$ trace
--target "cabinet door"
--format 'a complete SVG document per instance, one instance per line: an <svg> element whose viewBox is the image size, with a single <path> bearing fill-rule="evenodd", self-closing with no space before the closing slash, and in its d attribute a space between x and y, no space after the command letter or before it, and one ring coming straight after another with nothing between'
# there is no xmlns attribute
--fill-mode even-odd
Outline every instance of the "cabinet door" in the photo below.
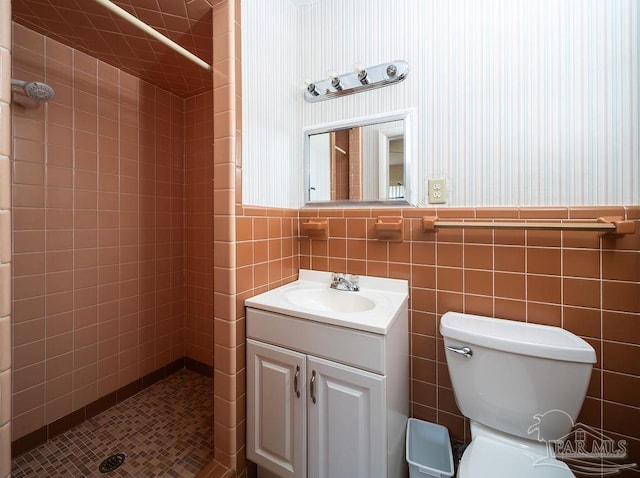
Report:
<svg viewBox="0 0 640 478"><path fill-rule="evenodd" d="M306 396L304 380L306 372L305 363L305 355L285 349L247 339L247 458L283 478L306 478Z"/></svg>
<svg viewBox="0 0 640 478"><path fill-rule="evenodd" d="M309 478L334 478L338 477L361 478L386 477L387 466L385 400L384 395L385 377L314 357L309 356L307 363L309 396L308 401L308 431Z"/></svg>

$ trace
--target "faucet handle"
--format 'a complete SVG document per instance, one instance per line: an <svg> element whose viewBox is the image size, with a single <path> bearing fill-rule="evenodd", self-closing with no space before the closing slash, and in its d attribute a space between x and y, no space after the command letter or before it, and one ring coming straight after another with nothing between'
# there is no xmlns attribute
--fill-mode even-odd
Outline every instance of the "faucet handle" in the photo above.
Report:
<svg viewBox="0 0 640 478"><path fill-rule="evenodd" d="M351 274L350 276L351 290L355 291L359 291L359 276L355 274Z"/></svg>

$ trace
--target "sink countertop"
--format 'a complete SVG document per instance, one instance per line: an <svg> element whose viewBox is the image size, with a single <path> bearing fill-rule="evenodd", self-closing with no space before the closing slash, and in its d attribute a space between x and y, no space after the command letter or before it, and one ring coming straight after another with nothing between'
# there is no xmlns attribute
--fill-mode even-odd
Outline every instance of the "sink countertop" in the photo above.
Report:
<svg viewBox="0 0 640 478"><path fill-rule="evenodd" d="M344 327L385 335L389 330L401 309L408 303L408 282L404 280L363 276L359 276L359 292L330 290L331 272L315 271L300 269L298 280L245 300L245 306L332 325ZM314 295L321 300L331 301L331 294L335 295L335 303L345 303L348 307L351 296L355 303L365 310L348 311L344 310L331 310L332 307L314 306L313 301ZM308 302L297 300L292 301L289 297L295 297L296 294L311 298Z"/></svg>

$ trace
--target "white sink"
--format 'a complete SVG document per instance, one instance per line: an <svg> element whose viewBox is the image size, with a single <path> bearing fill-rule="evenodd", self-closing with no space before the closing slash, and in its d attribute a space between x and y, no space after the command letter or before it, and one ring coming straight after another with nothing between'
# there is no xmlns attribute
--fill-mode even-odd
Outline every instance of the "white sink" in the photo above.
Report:
<svg viewBox="0 0 640 478"><path fill-rule="evenodd" d="M363 276L359 277L359 292L330 289L331 273L318 271L299 270L299 280L245 300L245 306L335 325L382 334L386 334L408 299L408 282L403 280Z"/></svg>
<svg viewBox="0 0 640 478"><path fill-rule="evenodd" d="M295 288L289 289L286 294L287 300L296 306L309 307L319 310L331 312L360 312L373 309L376 305L375 301L355 292L335 290L327 288L309 287L300 286Z"/></svg>

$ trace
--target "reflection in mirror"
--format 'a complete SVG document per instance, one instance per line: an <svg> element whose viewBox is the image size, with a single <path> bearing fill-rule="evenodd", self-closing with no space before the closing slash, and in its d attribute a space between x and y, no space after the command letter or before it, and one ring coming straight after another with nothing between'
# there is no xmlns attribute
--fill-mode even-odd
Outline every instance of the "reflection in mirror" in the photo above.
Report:
<svg viewBox="0 0 640 478"><path fill-rule="evenodd" d="M309 201L362 200L361 175L362 168L361 127L352 128L311 135L309 139L311 147L310 152L310 166Z"/></svg>
<svg viewBox="0 0 640 478"><path fill-rule="evenodd" d="M391 200L405 199L404 176L404 130L402 124L395 126L392 124L388 124L379 131L379 148L378 152L379 162L379 198Z"/></svg>
<svg viewBox="0 0 640 478"><path fill-rule="evenodd" d="M355 121L348 125L335 125L308 131L306 135L307 202L314 203L328 203L348 201L387 202L395 204L407 204L409 171L407 149L407 119L405 114L388 117L380 117Z"/></svg>

